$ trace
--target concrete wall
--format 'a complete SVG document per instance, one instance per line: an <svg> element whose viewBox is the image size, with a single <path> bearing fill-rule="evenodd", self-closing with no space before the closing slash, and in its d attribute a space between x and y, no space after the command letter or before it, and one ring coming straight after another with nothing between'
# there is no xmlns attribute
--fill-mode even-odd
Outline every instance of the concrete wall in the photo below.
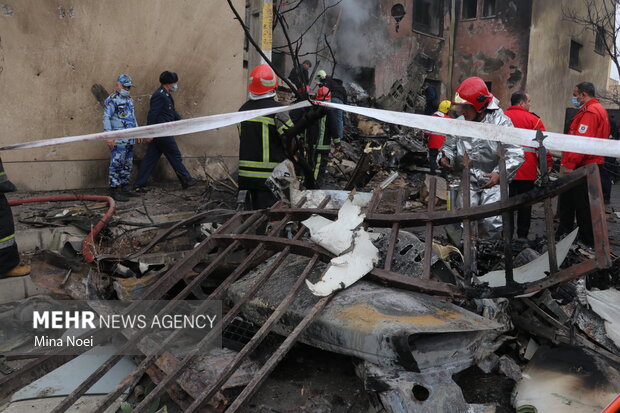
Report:
<svg viewBox="0 0 620 413"><path fill-rule="evenodd" d="M601 91L605 90L609 73L610 58L594 52L594 34L573 23L563 20L560 2L533 1L531 41L529 51L529 68L527 89L532 99L532 111L540 115L548 131L563 132L565 108L571 106L572 91L575 85L583 81L590 81ZM569 55L571 38L583 45L581 52L581 71L569 68ZM561 0L561 6L579 8L584 4L579 0Z"/></svg>
<svg viewBox="0 0 620 413"><path fill-rule="evenodd" d="M102 107L91 91L93 85L101 84L109 93L113 90L116 77L121 73L129 73L137 86L132 90L139 124L145 124L150 95L158 86L158 76L164 69L178 72L180 90L174 95L177 109L184 118L234 111L246 100L245 77L243 66L243 32L224 2L193 0L164 1L160 0L103 1L53 0L2 0L0 11L0 114L0 145L56 137L86 134L102 131ZM9 177L21 190L67 189L106 186L109 151L103 142L87 142L35 149L3 152L2 158ZM205 156L222 156L233 165L238 153L238 137L234 127L176 138L191 172L199 176ZM161 161L156 179L172 178L171 169L165 161ZM242 13L246 2L242 0L233 1ZM136 148L139 155L145 148Z"/></svg>

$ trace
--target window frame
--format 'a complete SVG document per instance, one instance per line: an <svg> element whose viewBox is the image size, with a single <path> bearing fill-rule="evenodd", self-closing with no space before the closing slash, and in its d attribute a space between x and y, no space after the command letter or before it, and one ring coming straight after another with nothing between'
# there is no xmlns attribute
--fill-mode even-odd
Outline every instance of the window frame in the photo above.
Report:
<svg viewBox="0 0 620 413"><path fill-rule="evenodd" d="M581 62L581 52L583 49L583 44L573 39L570 40L569 57L569 68L577 71L580 72L582 71ZM578 46L577 51L577 61L575 66L573 63L573 45L574 45Z"/></svg>
<svg viewBox="0 0 620 413"><path fill-rule="evenodd" d="M606 54L604 38L604 28L600 26L597 26L597 28L595 32L595 38L594 49L595 53L596 53L602 56L605 56ZM600 44L600 49L599 47Z"/></svg>
<svg viewBox="0 0 620 413"><path fill-rule="evenodd" d="M467 21L476 20L478 17L478 0L462 0L461 3L461 7L460 20L463 21ZM465 4L467 1L471 1L475 2L475 15L472 17L464 17L463 11L465 10Z"/></svg>
<svg viewBox="0 0 620 413"><path fill-rule="evenodd" d="M482 0L482 7L480 19L489 19L497 17L497 0ZM486 5L488 1L493 1L493 14L485 15Z"/></svg>
<svg viewBox="0 0 620 413"><path fill-rule="evenodd" d="M443 0L414 0L412 10L413 14L412 21L412 30L413 32L432 37L443 39L444 25L444 15L445 7ZM435 18L437 21L438 33L435 33L431 30L432 24L425 24L416 22L416 6L420 1L428 4L430 8L429 13L431 19ZM436 17L432 16L433 6L439 7L436 10Z"/></svg>

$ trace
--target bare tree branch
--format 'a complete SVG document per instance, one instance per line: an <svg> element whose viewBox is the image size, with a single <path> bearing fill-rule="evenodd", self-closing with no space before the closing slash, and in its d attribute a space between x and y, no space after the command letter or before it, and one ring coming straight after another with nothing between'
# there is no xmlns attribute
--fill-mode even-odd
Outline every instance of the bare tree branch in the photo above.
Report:
<svg viewBox="0 0 620 413"><path fill-rule="evenodd" d="M616 14L620 1L618 0L583 0L583 8L584 12L580 12L572 7L563 7L562 10L564 19L577 24L582 27L582 30L587 30L593 32L596 37L598 35L603 47L604 52L610 57L615 66L619 74L620 72L620 58L618 50L618 37L620 33L620 29L616 24Z"/></svg>
<svg viewBox="0 0 620 413"><path fill-rule="evenodd" d="M332 79L335 72L335 69L337 64L336 59L330 44L329 43L327 39L327 35L324 35L324 40L329 51L331 55L333 64L332 67L331 73Z"/></svg>
<svg viewBox="0 0 620 413"><path fill-rule="evenodd" d="M273 10L276 16L275 20L280 22L281 28L287 42L288 47L291 54L292 62L299 79L300 79L303 87L301 89L305 91L306 87L305 80L301 74L301 67L298 56L298 50L294 51L291 43L287 28L288 25L282 15L276 10Z"/></svg>
<svg viewBox="0 0 620 413"><path fill-rule="evenodd" d="M305 34L307 34L317 21L330 9L335 7L340 4L343 0L338 0L338 1L331 5L324 7L324 8L315 18L305 30L301 33L299 37L294 43L295 43L301 40Z"/></svg>

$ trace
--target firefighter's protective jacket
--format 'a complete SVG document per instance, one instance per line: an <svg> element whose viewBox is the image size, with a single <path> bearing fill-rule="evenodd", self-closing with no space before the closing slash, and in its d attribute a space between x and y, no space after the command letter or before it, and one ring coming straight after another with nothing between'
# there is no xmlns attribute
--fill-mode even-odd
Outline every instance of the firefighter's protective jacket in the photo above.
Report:
<svg viewBox="0 0 620 413"><path fill-rule="evenodd" d="M252 119L238 124L240 140L239 157L239 189L266 189L264 182L270 176L275 166L286 159L285 151L282 141L281 136L286 129L292 125L287 113L272 114ZM272 98L249 100L238 110L243 111L283 106Z"/></svg>

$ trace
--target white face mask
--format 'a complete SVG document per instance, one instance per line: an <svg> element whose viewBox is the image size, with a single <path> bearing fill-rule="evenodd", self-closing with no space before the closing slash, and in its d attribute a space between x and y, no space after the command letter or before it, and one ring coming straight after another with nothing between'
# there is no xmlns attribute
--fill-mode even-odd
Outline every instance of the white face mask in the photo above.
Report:
<svg viewBox="0 0 620 413"><path fill-rule="evenodd" d="M580 108L582 106L578 99L576 98L578 97L573 96L572 99L573 106L576 108Z"/></svg>
<svg viewBox="0 0 620 413"><path fill-rule="evenodd" d="M121 89L119 92L122 97L127 97L129 96L131 92L129 90Z"/></svg>

